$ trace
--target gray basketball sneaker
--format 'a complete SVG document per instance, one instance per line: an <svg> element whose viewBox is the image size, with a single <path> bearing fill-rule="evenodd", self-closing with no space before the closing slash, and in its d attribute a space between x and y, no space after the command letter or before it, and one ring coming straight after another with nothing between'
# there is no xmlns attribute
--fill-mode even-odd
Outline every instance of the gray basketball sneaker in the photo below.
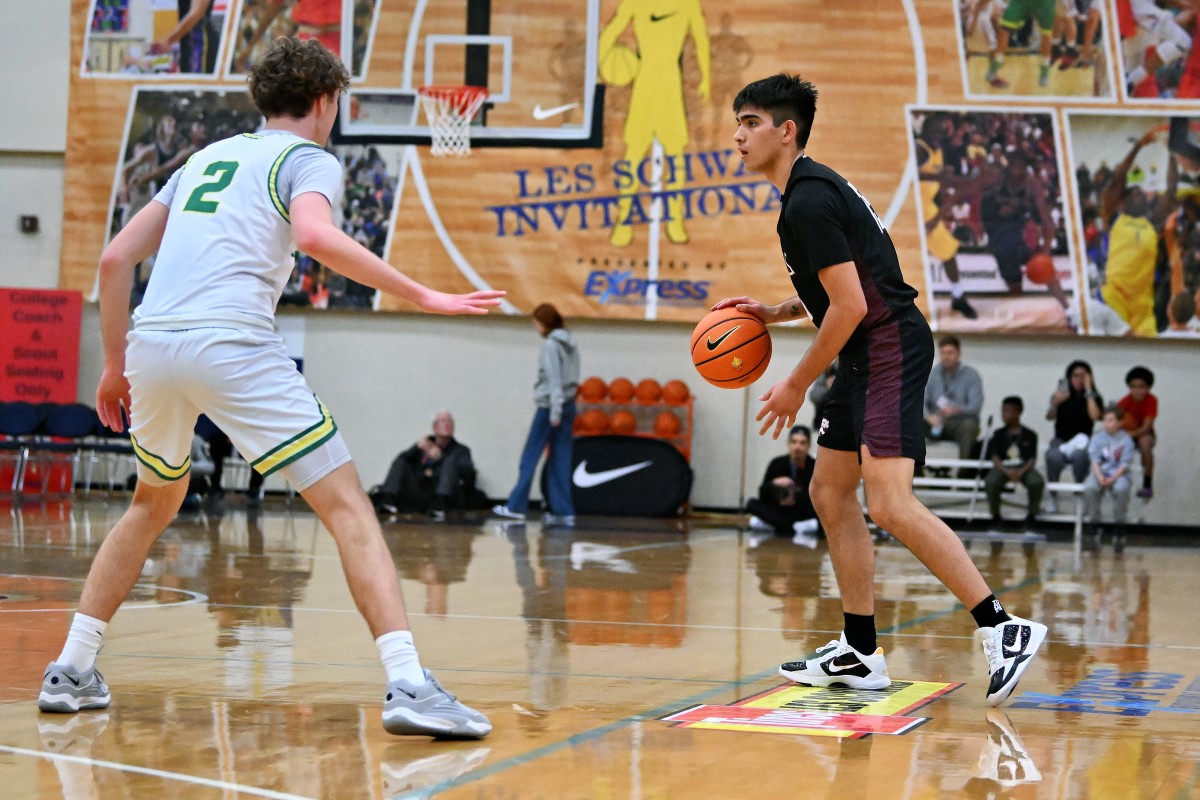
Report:
<svg viewBox="0 0 1200 800"><path fill-rule="evenodd" d="M396 735L421 735L460 738L482 738L492 731L492 725L484 715L459 702L455 697L442 688L429 670L424 670L426 682L418 687L400 679L389 683L382 715L383 726L387 732Z"/></svg>
<svg viewBox="0 0 1200 800"><path fill-rule="evenodd" d="M79 673L72 666L51 662L46 669L44 680L38 700L38 707L42 712L72 713L83 710L100 709L107 708L111 701L111 696L102 676L94 667L83 673Z"/></svg>

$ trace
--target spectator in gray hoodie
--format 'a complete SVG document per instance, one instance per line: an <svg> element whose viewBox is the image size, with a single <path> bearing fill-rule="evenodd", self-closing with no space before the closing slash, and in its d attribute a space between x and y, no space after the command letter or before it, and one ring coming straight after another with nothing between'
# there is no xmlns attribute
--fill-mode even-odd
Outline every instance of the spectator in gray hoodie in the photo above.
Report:
<svg viewBox="0 0 1200 800"><path fill-rule="evenodd" d="M566 328L562 316L553 305L543 303L534 309L532 316L535 328L544 339L534 391L536 410L520 462L518 479L505 505L496 505L492 511L499 516L511 519L526 520L532 481L543 450L549 445L547 468L549 509L542 519L544 524L574 526L575 515L571 492L571 479L573 424L576 412L575 395L580 380L580 360L576 340Z"/></svg>

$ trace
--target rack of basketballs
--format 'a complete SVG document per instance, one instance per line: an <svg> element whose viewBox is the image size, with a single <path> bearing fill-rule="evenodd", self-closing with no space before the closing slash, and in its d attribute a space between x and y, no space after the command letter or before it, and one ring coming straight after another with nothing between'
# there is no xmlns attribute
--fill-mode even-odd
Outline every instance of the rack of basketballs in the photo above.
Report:
<svg viewBox="0 0 1200 800"><path fill-rule="evenodd" d="M662 440L674 445L690 463L691 454L693 399L687 385L680 380L671 380L664 384L648 377L635 384L627 378L619 377L607 383L599 377L589 377L580 384L577 393L577 414L574 424L574 433L577 437L610 434L637 436Z"/></svg>

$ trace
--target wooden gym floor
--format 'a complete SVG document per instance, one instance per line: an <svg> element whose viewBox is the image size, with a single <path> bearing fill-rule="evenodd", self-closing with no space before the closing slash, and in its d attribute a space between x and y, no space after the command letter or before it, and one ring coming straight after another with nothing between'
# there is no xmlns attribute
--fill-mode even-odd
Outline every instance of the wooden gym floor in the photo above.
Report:
<svg viewBox="0 0 1200 800"><path fill-rule="evenodd" d="M824 542L811 548L774 538L762 541L720 522L675 526L659 521L584 520L574 531L484 521L440 526L417 520L389 523L384 532L397 559L421 656L451 690L490 715L496 730L482 742L445 742L388 736L379 724L383 676L375 648L346 591L333 544L310 513L272 505L250 516L235 496L223 512L182 515L154 549L138 588L112 623L100 663L115 696L111 709L68 716L38 714L35 702L43 668L58 652L94 550L125 506L121 498L3 509L0 532L0 796L8 800L99 798L620 798L863 797L1184 798L1200 796L1200 632L1195 577L1200 568L1200 549L1133 541L1121 555L1106 546L1073 564L1069 543L971 540L970 553L1010 610L1047 622L1051 636L1004 712L984 704L985 669L968 616L902 546L878 546L878 621L897 692L877 701L838 690L777 692L776 663L805 655L838 634L842 618ZM755 717L766 732L714 729L706 720ZM827 730L797 733L797 724L879 734L857 738ZM691 709L690 722L659 718Z"/></svg>

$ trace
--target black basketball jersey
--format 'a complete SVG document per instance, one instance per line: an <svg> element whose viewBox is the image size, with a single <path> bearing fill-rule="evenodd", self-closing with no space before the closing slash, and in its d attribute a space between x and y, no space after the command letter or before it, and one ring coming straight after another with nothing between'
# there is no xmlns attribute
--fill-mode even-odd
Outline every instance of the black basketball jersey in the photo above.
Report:
<svg viewBox="0 0 1200 800"><path fill-rule="evenodd" d="M866 349L866 331L914 308L917 291L905 282L894 246L882 222L869 203L854 186L829 168L803 155L794 165L783 194L777 230L792 283L815 324L820 327L830 305L829 297L818 276L819 269L850 261L855 264L867 304L867 313L841 351L843 355L855 355Z"/></svg>

